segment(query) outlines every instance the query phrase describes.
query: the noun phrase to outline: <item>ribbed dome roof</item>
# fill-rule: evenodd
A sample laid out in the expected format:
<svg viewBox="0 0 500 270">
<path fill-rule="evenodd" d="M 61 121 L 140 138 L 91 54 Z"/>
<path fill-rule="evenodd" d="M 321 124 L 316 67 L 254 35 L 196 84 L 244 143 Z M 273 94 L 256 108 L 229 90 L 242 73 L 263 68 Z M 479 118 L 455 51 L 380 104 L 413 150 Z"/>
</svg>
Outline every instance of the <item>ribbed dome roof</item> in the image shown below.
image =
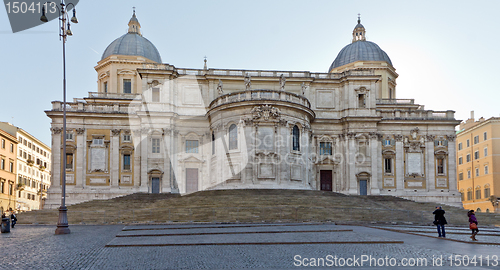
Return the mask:
<svg viewBox="0 0 500 270">
<path fill-rule="evenodd" d="M 351 63 L 358 61 L 387 61 L 392 67 L 392 63 L 388 55 L 376 44 L 372 42 L 368 41 L 357 41 L 344 47 L 339 53 L 336 58 L 333 62 L 329 69 L 329 72 L 338 67 Z"/>
<path fill-rule="evenodd" d="M 105 59 L 111 55 L 123 55 L 142 56 L 148 59 L 158 63 L 162 63 L 160 55 L 156 47 L 147 39 L 142 36 L 140 31 L 141 27 L 134 10 L 133 16 L 128 22 L 129 28 L 128 33 L 120 37 L 115 40 L 107 47 L 102 56 L 101 60 Z"/>
<path fill-rule="evenodd" d="M 156 47 L 147 39 L 136 33 L 128 33 L 123 35 L 115 40 L 107 47 L 102 56 L 101 61 L 111 55 L 125 55 L 142 56 L 148 59 L 158 63 L 162 63 L 161 57 Z"/>
</svg>

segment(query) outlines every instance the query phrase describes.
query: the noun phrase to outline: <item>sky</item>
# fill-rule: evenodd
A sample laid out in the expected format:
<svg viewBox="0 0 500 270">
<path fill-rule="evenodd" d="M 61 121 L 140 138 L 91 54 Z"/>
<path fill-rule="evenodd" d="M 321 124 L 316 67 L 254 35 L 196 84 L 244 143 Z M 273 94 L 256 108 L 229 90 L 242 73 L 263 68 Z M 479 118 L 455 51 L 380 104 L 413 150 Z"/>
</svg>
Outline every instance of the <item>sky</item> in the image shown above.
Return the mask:
<svg viewBox="0 0 500 270">
<path fill-rule="evenodd" d="M 465 120 L 475 111 L 475 118 L 499 116 L 500 88 L 494 78 L 499 75 L 500 54 L 497 47 L 500 42 L 498 13 L 500 1 L 382 1 L 291 0 L 213 1 L 200 0 L 184 1 L 142 1 L 134 0 L 108 1 L 84 0 L 76 6 L 79 23 L 71 26 L 73 33 L 66 43 L 67 101 L 88 96 L 88 92 L 97 92 L 97 74 L 94 69 L 106 47 L 115 39 L 126 33 L 134 6 L 144 36 L 156 46 L 164 62 L 180 68 L 203 68 L 203 60 L 206 55 L 209 68 L 326 72 L 340 50 L 351 42 L 352 34 L 359 12 L 366 31 L 367 40 L 377 43 L 389 56 L 398 74 L 396 98 L 412 98 L 427 109 L 440 111 L 454 110 L 456 119 Z M 57 19 L 21 32 L 13 33 L 5 9 L 0 12 L 0 121 L 11 122 L 51 146 L 50 120 L 43 111 L 51 109 L 51 101 L 62 100 L 62 43 L 59 39 Z"/>
</svg>

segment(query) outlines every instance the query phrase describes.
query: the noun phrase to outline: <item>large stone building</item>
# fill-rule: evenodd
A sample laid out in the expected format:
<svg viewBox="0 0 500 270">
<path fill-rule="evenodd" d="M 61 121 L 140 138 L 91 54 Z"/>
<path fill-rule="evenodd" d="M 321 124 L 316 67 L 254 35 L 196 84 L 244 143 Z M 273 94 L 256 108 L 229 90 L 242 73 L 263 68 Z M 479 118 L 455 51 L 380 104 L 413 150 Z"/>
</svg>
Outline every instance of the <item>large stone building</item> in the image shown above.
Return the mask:
<svg viewBox="0 0 500 270">
<path fill-rule="evenodd" d="M 6 122 L 0 122 L 0 129 L 4 130 L 17 139 L 17 150 L 15 154 L 15 158 L 16 168 L 15 172 L 17 180 L 15 187 L 16 204 L 14 209 L 18 211 L 27 211 L 41 209 L 47 196 L 47 192 L 51 184 L 51 148 L 23 129 Z"/>
<path fill-rule="evenodd" d="M 476 122 L 472 111 L 470 119 L 460 124 L 460 129 L 457 135 L 457 158 L 458 188 L 462 196 L 463 208 L 470 209 L 480 212 L 499 212 L 499 207 L 498 202 L 500 195 L 500 177 L 497 172 L 500 170 L 500 161 L 499 156 L 500 152 L 498 142 L 500 138 L 500 118 L 496 117 L 492 117 L 488 119 L 481 118 Z"/>
<path fill-rule="evenodd" d="M 87 200 L 110 198 L 135 192 L 167 193 L 172 192 L 188 193 L 200 190 L 215 189 L 257 188 L 326 190 L 348 194 L 381 194 L 399 196 L 420 201 L 434 201 L 459 205 L 461 196 L 456 189 L 454 127 L 460 122 L 454 119 L 454 111 L 430 111 L 408 99 L 397 99 L 396 80 L 398 76 L 388 55 L 376 44 L 365 39 L 365 29 L 359 20 L 352 34 L 352 43 L 343 48 L 326 73 L 296 71 L 209 69 L 206 62 L 203 69 L 178 68 L 170 64 L 163 64 L 159 53 L 153 44 L 141 35 L 141 27 L 134 13 L 127 33 L 112 42 L 106 49 L 96 67 L 98 90 L 67 104 L 67 153 L 61 157 L 62 103 L 56 100 L 46 114 L 52 119 L 53 183 L 47 204 L 59 205 L 61 193 L 61 167 L 66 170 L 67 203 L 71 204 Z"/>
<path fill-rule="evenodd" d="M 12 209 L 15 210 L 16 202 L 15 189 L 16 171 L 16 155 L 18 142 L 16 138 L 7 132 L 0 128 L 0 208 L 1 214 Z"/>
</svg>

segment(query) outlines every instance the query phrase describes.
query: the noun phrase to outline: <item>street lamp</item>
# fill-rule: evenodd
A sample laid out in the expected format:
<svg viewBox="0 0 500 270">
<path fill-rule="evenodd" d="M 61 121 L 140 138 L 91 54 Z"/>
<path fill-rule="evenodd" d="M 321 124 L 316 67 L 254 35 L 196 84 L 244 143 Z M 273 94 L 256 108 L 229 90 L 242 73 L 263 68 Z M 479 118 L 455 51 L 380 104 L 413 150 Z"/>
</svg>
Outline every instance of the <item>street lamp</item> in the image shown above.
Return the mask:
<svg viewBox="0 0 500 270">
<path fill-rule="evenodd" d="M 63 50 L 63 148 L 64 160 L 66 160 L 66 76 L 65 53 L 65 45 L 67 36 L 71 36 L 72 34 L 70 27 L 70 21 L 73 23 L 78 23 L 76 15 L 75 5 L 71 3 L 65 4 L 63 0 L 61 2 L 57 8 L 59 12 L 59 33 L 60 39 L 62 36 Z M 59 209 L 59 216 L 56 231 L 55 229 L 55 234 L 69 234 L 70 230 L 68 224 L 67 213 L 67 209 L 65 205 L 66 181 L 66 166 L 64 165 L 62 172 L 62 188 L 61 205 Z M 42 7 L 42 15 L 39 19 L 43 22 L 49 22 L 45 14 L 45 4 L 53 2 L 46 2 Z M 69 20 L 68 9 L 70 5 L 73 7 L 73 17 Z"/>
</svg>

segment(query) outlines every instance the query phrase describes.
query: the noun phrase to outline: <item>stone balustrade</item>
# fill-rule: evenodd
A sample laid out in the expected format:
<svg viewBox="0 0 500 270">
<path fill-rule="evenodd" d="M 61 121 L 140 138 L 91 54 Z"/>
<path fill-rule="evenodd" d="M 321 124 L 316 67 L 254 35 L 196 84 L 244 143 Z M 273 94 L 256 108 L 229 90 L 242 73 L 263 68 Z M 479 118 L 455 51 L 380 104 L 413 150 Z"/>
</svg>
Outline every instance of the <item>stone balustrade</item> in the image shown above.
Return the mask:
<svg viewBox="0 0 500 270">
<path fill-rule="evenodd" d="M 398 105 L 414 105 L 414 99 L 377 99 L 376 101 L 377 105 Z"/>
<path fill-rule="evenodd" d="M 255 70 L 245 70 L 223 69 L 210 69 L 206 70 L 202 69 L 193 69 L 175 68 L 173 65 L 148 63 L 143 65 L 143 69 L 148 70 L 171 70 L 176 72 L 180 75 L 197 75 L 201 76 L 205 75 L 232 76 L 245 77 L 247 74 L 253 77 L 279 77 L 282 75 L 288 78 L 303 78 L 326 79 L 339 79 L 345 76 L 375 76 L 374 72 L 371 70 L 351 70 L 340 73 L 314 73 L 307 71 L 277 71 Z"/>
<path fill-rule="evenodd" d="M 263 100 L 284 101 L 301 105 L 306 107 L 310 109 L 311 107 L 310 103 L 307 98 L 293 93 L 282 91 L 260 89 L 258 90 L 250 90 L 231 93 L 226 94 L 218 97 L 211 102 L 209 108 L 212 109 L 218 106 L 225 104 L 237 102 L 256 100 Z"/>
<path fill-rule="evenodd" d="M 141 94 L 135 93 L 111 93 L 93 92 L 89 92 L 89 98 L 98 98 L 117 99 L 133 99 L 140 98 Z"/>
<path fill-rule="evenodd" d="M 377 111 L 378 115 L 382 117 L 383 120 L 413 120 L 411 119 L 418 120 L 455 120 L 454 114 L 456 112 L 451 110 L 443 111 L 421 110 L 409 111 L 396 110 L 392 111 Z"/>
<path fill-rule="evenodd" d="M 91 104 L 83 102 L 66 102 L 66 112 L 83 112 L 106 113 L 128 113 L 132 110 L 135 110 L 135 108 L 127 105 L 113 104 Z M 63 111 L 63 102 L 59 101 L 52 101 L 52 111 Z"/>
</svg>

